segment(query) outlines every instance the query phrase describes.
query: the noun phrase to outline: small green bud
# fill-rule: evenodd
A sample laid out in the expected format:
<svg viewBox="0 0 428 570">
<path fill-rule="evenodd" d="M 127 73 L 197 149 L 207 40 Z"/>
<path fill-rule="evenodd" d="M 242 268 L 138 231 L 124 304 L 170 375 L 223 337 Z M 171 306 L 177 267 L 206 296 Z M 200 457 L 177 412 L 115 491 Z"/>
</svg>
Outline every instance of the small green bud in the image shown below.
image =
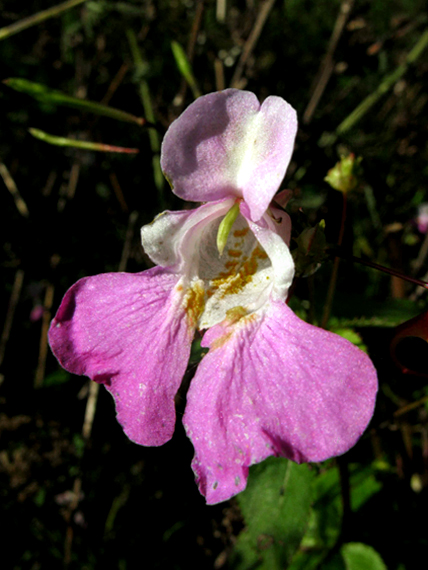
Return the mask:
<svg viewBox="0 0 428 570">
<path fill-rule="evenodd" d="M 352 153 L 347 156 L 342 156 L 340 161 L 336 163 L 334 167 L 328 171 L 327 175 L 324 179 L 331 187 L 341 192 L 346 193 L 352 190 L 357 186 L 358 180 L 356 175 L 357 173 L 357 169 L 362 159 L 361 157 L 355 159 L 355 155 Z"/>
</svg>

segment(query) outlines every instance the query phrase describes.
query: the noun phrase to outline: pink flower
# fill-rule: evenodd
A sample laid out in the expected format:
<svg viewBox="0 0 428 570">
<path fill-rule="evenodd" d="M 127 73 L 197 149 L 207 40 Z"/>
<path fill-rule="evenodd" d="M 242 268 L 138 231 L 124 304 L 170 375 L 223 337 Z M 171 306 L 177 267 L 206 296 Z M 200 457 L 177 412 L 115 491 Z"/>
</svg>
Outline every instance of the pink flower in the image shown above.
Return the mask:
<svg viewBox="0 0 428 570">
<path fill-rule="evenodd" d="M 51 348 L 63 367 L 75 374 L 84 374 L 107 387 L 115 399 L 118 420 L 130 439 L 142 445 L 159 446 L 171 439 L 175 425 L 174 398 L 186 369 L 195 329 L 208 329 L 201 344 L 208 348 L 190 385 L 183 423 L 196 451 L 192 465 L 200 490 L 210 505 L 225 500 L 245 489 L 249 466 L 271 455 L 281 455 L 298 462 L 320 461 L 348 450 L 360 437 L 372 415 L 377 387 L 376 373 L 368 356 L 343 338 L 303 322 L 284 304 L 295 270 L 288 246 L 290 235 L 290 217 L 269 205 L 284 176 L 292 152 L 297 125 L 296 113 L 281 97 L 268 97 L 261 106 L 252 93 L 231 89 L 198 98 L 169 128 L 162 145 L 162 167 L 175 192 L 182 199 L 205 203 L 191 211 L 165 212 L 141 230 L 143 248 L 157 266 L 139 274 L 111 273 L 81 279 L 67 292 L 49 331 Z"/>
<path fill-rule="evenodd" d="M 418 208 L 418 210 L 416 220 L 416 224 L 419 232 L 425 234 L 428 232 L 428 203 L 422 203 Z"/>
</svg>

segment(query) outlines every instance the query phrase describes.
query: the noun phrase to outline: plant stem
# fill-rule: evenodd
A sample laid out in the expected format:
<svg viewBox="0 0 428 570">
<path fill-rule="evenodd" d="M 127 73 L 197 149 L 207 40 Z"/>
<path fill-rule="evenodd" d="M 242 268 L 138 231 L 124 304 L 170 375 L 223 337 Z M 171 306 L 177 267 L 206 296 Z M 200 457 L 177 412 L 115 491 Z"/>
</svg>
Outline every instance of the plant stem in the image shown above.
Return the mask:
<svg viewBox="0 0 428 570">
<path fill-rule="evenodd" d="M 51 89 L 42 84 L 36 83 L 20 78 L 10 78 L 2 81 L 5 85 L 19 92 L 24 93 L 34 98 L 39 102 L 67 106 L 122 121 L 135 123 L 141 126 L 146 125 L 146 119 L 135 116 L 127 112 L 95 102 L 73 97 L 59 91 Z"/>
<path fill-rule="evenodd" d="M 374 262 L 353 256 L 342 255 L 340 250 L 334 250 L 334 254 L 344 259 L 356 262 L 361 264 L 378 270 L 388 274 L 399 278 L 424 288 L 428 290 L 428 282 L 406 275 L 394 269 L 389 268 L 378 264 Z"/>
<path fill-rule="evenodd" d="M 406 57 L 404 62 L 400 65 L 380 83 L 376 90 L 364 99 L 345 120 L 340 123 L 336 130 L 336 134 L 340 135 L 345 133 L 353 127 L 370 109 L 404 74 L 407 70 L 410 64 L 414 63 L 419 57 L 428 45 L 428 28 L 421 36 L 416 44 Z"/>
<path fill-rule="evenodd" d="M 340 8 L 328 46 L 326 53 L 321 63 L 314 82 L 314 86 L 310 100 L 304 112 L 302 120 L 304 124 L 309 124 L 312 118 L 316 108 L 320 100 L 329 81 L 334 68 L 333 56 L 354 4 L 354 0 L 342 0 Z"/>
<path fill-rule="evenodd" d="M 240 87 L 245 66 L 260 36 L 267 19 L 275 3 L 275 0 L 266 0 L 260 5 L 260 9 L 252 30 L 244 46 L 239 60 L 234 72 L 230 85 L 230 87 L 234 87 L 238 88 Z"/>
<path fill-rule="evenodd" d="M 138 84 L 140 97 L 142 102 L 146 119 L 153 125 L 155 124 L 155 119 L 148 82 L 144 79 L 144 75 L 146 67 L 145 63 L 138 45 L 137 37 L 132 29 L 127 29 L 126 33 L 133 59 L 137 78 L 136 83 Z M 161 145 L 158 132 L 151 127 L 149 130 L 149 138 L 151 149 L 153 154 L 152 161 L 154 181 L 158 191 L 159 205 L 163 210 L 165 203 L 163 188 L 165 180 L 160 165 L 160 147 Z"/>
<path fill-rule="evenodd" d="M 50 18 L 58 16 L 63 12 L 85 2 L 87 0 L 68 0 L 61 4 L 39 12 L 21 20 L 13 24 L 0 29 L 0 41 L 7 38 L 28 28 L 38 24 Z"/>
<path fill-rule="evenodd" d="M 321 328 L 326 328 L 330 316 L 336 285 L 340 258 L 336 256 L 334 260 L 333 268 L 328 288 L 326 301 L 322 318 L 321 323 Z M 347 194 L 342 192 L 343 201 L 341 223 L 338 240 L 338 247 L 342 246 L 343 237 L 344 233 L 346 216 L 347 206 Z"/>
<path fill-rule="evenodd" d="M 31 135 L 45 142 L 56 146 L 80 148 L 80 149 L 97 151 L 133 154 L 138 153 L 139 149 L 122 147 L 86 141 L 81 141 L 52 135 L 38 129 L 30 128 L 29 131 Z"/>
</svg>

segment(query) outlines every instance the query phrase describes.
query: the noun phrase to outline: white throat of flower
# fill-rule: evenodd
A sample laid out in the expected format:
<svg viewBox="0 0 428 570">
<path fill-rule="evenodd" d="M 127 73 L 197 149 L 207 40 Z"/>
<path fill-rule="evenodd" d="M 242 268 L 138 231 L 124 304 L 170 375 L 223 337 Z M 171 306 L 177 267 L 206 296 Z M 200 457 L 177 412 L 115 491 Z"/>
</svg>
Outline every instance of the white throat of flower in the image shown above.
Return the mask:
<svg viewBox="0 0 428 570">
<path fill-rule="evenodd" d="M 193 257 L 197 265 L 188 268 L 191 278 L 190 287 L 193 291 L 195 286 L 200 292 L 204 292 L 203 306 L 200 307 L 200 315 L 198 319 L 198 328 L 203 329 L 208 328 L 224 320 L 230 311 L 237 308 L 241 311 L 242 315 L 254 312 L 267 302 L 272 288 L 274 279 L 272 262 L 251 231 L 245 218 L 239 213 L 228 236 L 222 255 L 218 251 L 216 238 L 221 219 L 217 219 L 204 228 L 195 245 L 199 253 Z"/>
<path fill-rule="evenodd" d="M 181 295 L 191 326 L 201 329 L 209 328 L 225 320 L 252 314 L 263 309 L 273 296 L 284 300 L 293 276 L 294 266 L 288 247 L 279 234 L 276 223 L 267 213 L 259 223 L 248 222 L 241 212 L 235 212 L 226 229 L 220 255 L 217 240 L 219 229 L 229 211 L 234 208 L 234 199 L 218 203 L 206 204 L 191 212 L 166 212 L 152 223 L 142 228 L 142 241 L 147 254 L 157 263 L 180 276 L 175 290 Z"/>
</svg>

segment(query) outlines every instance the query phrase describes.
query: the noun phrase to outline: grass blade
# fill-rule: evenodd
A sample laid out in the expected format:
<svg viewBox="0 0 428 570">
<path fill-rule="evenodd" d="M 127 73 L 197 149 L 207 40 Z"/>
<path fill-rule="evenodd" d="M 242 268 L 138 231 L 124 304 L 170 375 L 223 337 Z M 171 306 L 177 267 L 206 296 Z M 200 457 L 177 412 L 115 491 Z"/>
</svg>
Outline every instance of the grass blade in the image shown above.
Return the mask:
<svg viewBox="0 0 428 570">
<path fill-rule="evenodd" d="M 7 38 L 28 28 L 38 24 L 50 18 L 58 16 L 63 12 L 85 2 L 87 0 L 68 0 L 61 4 L 39 12 L 28 17 L 20 20 L 14 24 L 4 27 L 0 29 L 0 41 Z"/>
<path fill-rule="evenodd" d="M 34 98 L 39 102 L 70 107 L 115 119 L 121 121 L 134 123 L 143 126 L 146 122 L 145 118 L 137 117 L 124 111 L 113 108 L 102 104 L 73 97 L 59 91 L 51 89 L 42 84 L 36 83 L 20 78 L 10 78 L 3 81 L 4 84 L 18 92 L 24 93 Z"/>
<path fill-rule="evenodd" d="M 121 147 L 86 141 L 82 141 L 51 135 L 39 129 L 30 128 L 29 131 L 35 138 L 56 146 L 68 147 L 72 147 L 87 150 L 109 152 L 133 154 L 138 153 L 139 149 L 131 148 Z"/>
<path fill-rule="evenodd" d="M 192 92 L 195 99 L 201 96 L 201 93 L 199 89 L 191 67 L 190 63 L 184 50 L 180 44 L 176 41 L 172 41 L 171 46 L 174 58 L 177 66 L 180 72 L 188 84 Z"/>
</svg>

